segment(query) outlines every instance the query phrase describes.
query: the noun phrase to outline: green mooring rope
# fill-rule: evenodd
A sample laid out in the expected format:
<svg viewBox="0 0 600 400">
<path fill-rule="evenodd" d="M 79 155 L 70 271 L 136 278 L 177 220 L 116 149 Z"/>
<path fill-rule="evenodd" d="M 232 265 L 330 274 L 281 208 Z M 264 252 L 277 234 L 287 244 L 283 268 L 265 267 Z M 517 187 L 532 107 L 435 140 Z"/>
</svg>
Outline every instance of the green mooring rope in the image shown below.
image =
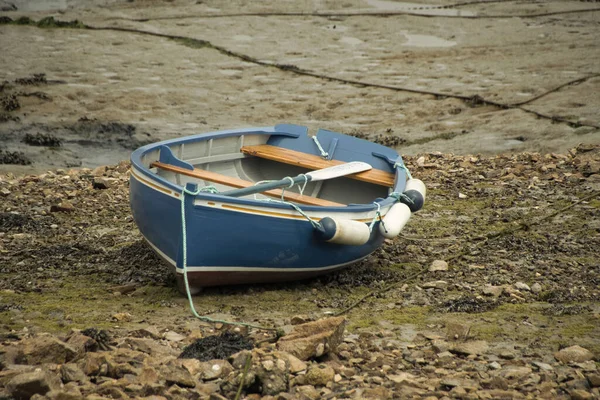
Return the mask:
<svg viewBox="0 0 600 400">
<path fill-rule="evenodd" d="M 283 336 L 283 332 L 278 328 L 270 328 L 246 323 L 215 319 L 205 316 L 199 315 L 194 306 L 190 290 L 187 272 L 187 234 L 185 210 L 185 194 L 195 196 L 202 192 L 217 193 L 219 192 L 213 185 L 198 189 L 194 192 L 189 190 L 185 187 L 183 189 L 180 196 L 181 202 L 182 242 L 183 240 L 183 272 L 186 292 L 192 314 L 197 318 L 203 321 L 211 323 L 221 323 L 231 325 L 243 326 L 256 329 L 277 332 L 277 336 Z"/>
</svg>

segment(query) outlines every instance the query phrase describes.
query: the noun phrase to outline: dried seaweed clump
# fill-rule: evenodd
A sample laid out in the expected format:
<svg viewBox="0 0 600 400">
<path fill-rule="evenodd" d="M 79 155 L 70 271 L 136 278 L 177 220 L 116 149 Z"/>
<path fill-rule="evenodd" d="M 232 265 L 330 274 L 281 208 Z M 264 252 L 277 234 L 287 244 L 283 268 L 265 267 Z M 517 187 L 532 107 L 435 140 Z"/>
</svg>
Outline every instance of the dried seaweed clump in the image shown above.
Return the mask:
<svg viewBox="0 0 600 400">
<path fill-rule="evenodd" d="M 220 335 L 214 335 L 196 340 L 195 342 L 184 348 L 179 358 L 194 358 L 203 361 L 207 361 L 215 359 L 226 359 L 230 356 L 243 350 L 251 350 L 254 346 L 251 340 L 235 332 L 227 331 Z"/>
<path fill-rule="evenodd" d="M 31 160 L 25 156 L 24 152 L 16 152 L 18 151 L 13 152 L 2 150 L 0 150 L 0 164 L 26 165 L 32 164 Z"/>
<path fill-rule="evenodd" d="M 22 141 L 28 145 L 35 146 L 56 147 L 60 147 L 62 143 L 58 138 L 52 135 L 48 134 L 39 133 L 33 134 L 27 133 Z"/>
</svg>

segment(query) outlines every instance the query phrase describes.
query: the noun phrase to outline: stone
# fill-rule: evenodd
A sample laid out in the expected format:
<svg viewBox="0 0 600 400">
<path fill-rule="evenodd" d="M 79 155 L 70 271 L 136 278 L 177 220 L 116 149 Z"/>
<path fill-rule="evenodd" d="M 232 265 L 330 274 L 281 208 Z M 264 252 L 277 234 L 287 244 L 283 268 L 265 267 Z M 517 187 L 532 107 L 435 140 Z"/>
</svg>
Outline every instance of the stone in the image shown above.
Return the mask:
<svg viewBox="0 0 600 400">
<path fill-rule="evenodd" d="M 308 369 L 306 376 L 306 383 L 315 386 L 324 386 L 328 383 L 334 380 L 335 373 L 334 369 L 330 366 L 325 364 L 312 364 Z"/>
<path fill-rule="evenodd" d="M 488 296 L 499 297 L 503 292 L 505 287 L 501 286 L 485 285 L 482 290 L 482 294 L 486 296 Z"/>
<path fill-rule="evenodd" d="M 35 395 L 44 395 L 51 390 L 60 388 L 60 382 L 58 378 L 45 371 L 39 370 L 35 370 L 37 371 L 20 374 L 14 377 L 8 382 L 7 387 L 8 391 L 13 398 L 18 399 L 28 399 Z"/>
<path fill-rule="evenodd" d="M 104 190 L 109 188 L 113 185 L 110 184 L 112 183 L 109 179 L 102 177 L 95 177 L 92 182 L 92 187 L 95 189 Z"/>
<path fill-rule="evenodd" d="M 531 288 L 526 283 L 520 282 L 516 282 L 514 285 L 515 288 L 519 290 L 530 291 L 531 291 Z"/>
<path fill-rule="evenodd" d="M 446 324 L 446 335 L 447 339 L 452 341 L 456 340 L 460 340 L 462 341 L 468 339 L 471 327 L 468 325 L 457 323 L 451 322 Z"/>
<path fill-rule="evenodd" d="M 399 372 L 398 374 L 388 375 L 387 378 L 391 381 L 398 384 L 405 382 L 410 382 L 414 381 L 416 377 L 412 374 L 407 372 Z"/>
<path fill-rule="evenodd" d="M 200 365 L 201 376 L 203 380 L 212 380 L 220 378 L 229 375 L 229 373 L 233 371 L 233 368 L 229 362 L 224 360 L 212 360 L 207 362 L 202 362 Z"/>
<path fill-rule="evenodd" d="M 586 377 L 591 387 L 594 388 L 600 387 L 600 374 L 588 374 Z"/>
<path fill-rule="evenodd" d="M 533 361 L 532 364 L 533 365 L 536 367 L 541 371 L 552 371 L 553 369 L 554 368 L 550 365 L 546 363 L 535 361 Z"/>
<path fill-rule="evenodd" d="M 66 363 L 61 366 L 60 370 L 61 378 L 64 383 L 72 382 L 76 382 L 83 383 L 88 382 L 88 379 L 86 375 L 83 371 L 77 364 L 73 363 Z"/>
<path fill-rule="evenodd" d="M 169 341 L 172 342 L 178 342 L 183 341 L 186 337 L 173 331 L 167 331 L 163 336 L 164 339 Z"/>
<path fill-rule="evenodd" d="M 447 262 L 443 260 L 434 260 L 431 264 L 429 268 L 430 273 L 431 272 L 442 271 L 446 271 L 450 268 L 449 267 Z"/>
<path fill-rule="evenodd" d="M 501 376 L 507 379 L 514 379 L 519 380 L 526 377 L 530 376 L 533 372 L 531 368 L 523 366 L 519 366 L 511 365 L 512 366 L 507 366 L 500 371 L 500 376 Z"/>
<path fill-rule="evenodd" d="M 583 362 L 594 359 L 593 353 L 586 349 L 580 346 L 576 345 L 561 350 L 555 353 L 554 356 L 557 360 L 564 363 L 575 362 Z"/>
<path fill-rule="evenodd" d="M 295 374 L 307 370 L 307 364 L 298 358 L 291 354 L 284 352 L 278 352 L 274 354 L 280 358 L 288 362 L 289 368 L 290 373 Z"/>
<path fill-rule="evenodd" d="M 289 353 L 301 360 L 304 361 L 317 356 L 317 354 L 323 355 L 330 352 L 334 352 L 342 341 L 346 322 L 345 318 L 341 317 L 333 317 L 303 324 L 296 325 L 291 333 L 283 337 L 278 341 L 277 346 L 278 350 Z"/>
<path fill-rule="evenodd" d="M 141 338 L 135 338 L 129 337 L 124 339 L 123 345 L 132 349 L 138 351 L 155 356 L 172 356 L 177 357 L 180 352 L 168 346 L 163 345 L 156 341 L 151 339 Z"/>
<path fill-rule="evenodd" d="M 456 343 L 449 351 L 455 354 L 467 355 L 479 355 L 484 354 L 489 350 L 489 346 L 487 341 L 480 340 L 478 341 L 470 341 L 462 343 Z"/>
<path fill-rule="evenodd" d="M 50 208 L 50 212 L 74 212 L 75 210 L 75 206 L 69 202 L 65 200 L 57 204 L 52 205 Z"/>
<path fill-rule="evenodd" d="M 120 312 L 122 313 L 117 313 L 112 316 L 112 319 L 117 322 L 130 322 L 133 318 L 133 317 L 130 313 L 126 312 Z"/>
<path fill-rule="evenodd" d="M 366 399 L 372 399 L 383 400 L 392 398 L 392 393 L 389 389 L 382 386 L 374 387 L 365 388 L 362 394 L 361 398 Z"/>
<path fill-rule="evenodd" d="M 542 288 L 541 284 L 537 283 L 533 283 L 531 287 L 531 291 L 536 294 L 537 294 L 541 293 L 542 289 Z"/>
<path fill-rule="evenodd" d="M 431 288 L 441 290 L 445 289 L 448 285 L 447 281 L 438 280 L 437 281 L 433 281 L 427 282 L 420 286 L 423 287 L 421 288 L 427 289 Z"/>
<path fill-rule="evenodd" d="M 284 361 L 283 369 L 281 366 L 277 366 L 277 363 L 270 359 L 263 359 L 254 370 L 256 375 L 256 378 L 262 388 L 262 395 L 276 395 L 282 392 L 287 392 L 289 388 L 289 371 L 285 362 Z M 250 385 L 253 382 L 249 382 Z"/>
<path fill-rule="evenodd" d="M 69 345 L 51 336 L 41 336 L 28 339 L 22 340 L 20 352 L 16 360 L 17 363 L 31 365 L 37 365 L 47 363 L 63 364 L 72 360 L 77 356 L 77 351 Z"/>
<path fill-rule="evenodd" d="M 193 388 L 196 384 L 195 380 L 187 369 L 182 366 L 175 363 L 169 363 L 160 367 L 161 377 L 169 384 L 174 384 L 178 385 L 182 387 L 188 387 Z"/>
<path fill-rule="evenodd" d="M 581 389 L 570 390 L 571 399 L 574 400 L 590 400 L 594 399 L 594 396 L 589 392 L 585 390 Z"/>
<path fill-rule="evenodd" d="M 94 339 L 79 332 L 73 332 L 68 338 L 66 342 L 69 345 L 77 351 L 77 357 L 80 357 L 84 355 L 84 353 L 98 350 L 98 343 Z"/>
<path fill-rule="evenodd" d="M 160 338 L 160 334 L 157 328 L 153 326 L 147 326 L 149 327 L 139 329 L 134 331 L 130 332 L 130 335 L 137 338 L 145 338 L 158 339 Z M 119 289 L 112 288 L 110 291 L 119 291 Z M 129 286 L 131 285 L 127 285 L 125 286 Z"/>
</svg>

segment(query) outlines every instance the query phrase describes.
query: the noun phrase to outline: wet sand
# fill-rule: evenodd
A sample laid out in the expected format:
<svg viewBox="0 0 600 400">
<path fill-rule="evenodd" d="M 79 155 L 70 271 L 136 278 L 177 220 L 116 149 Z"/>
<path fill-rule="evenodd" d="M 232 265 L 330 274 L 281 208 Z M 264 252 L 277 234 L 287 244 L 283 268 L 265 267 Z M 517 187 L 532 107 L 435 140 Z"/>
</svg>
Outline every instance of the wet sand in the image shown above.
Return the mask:
<svg viewBox="0 0 600 400">
<path fill-rule="evenodd" d="M 65 2 L 10 2 L 18 9 L 0 14 L 13 20 L 25 15 L 36 21 L 49 16 L 61 21 L 78 21 L 94 29 L 68 29 L 0 24 L 0 80 L 7 81 L 0 96 L 15 96 L 20 108 L 3 112 L 0 134 L 4 151 L 21 151 L 31 165 L 0 165 L 0 171 L 27 173 L 77 166 L 92 167 L 127 159 L 132 148 L 147 142 L 220 129 L 253 126 L 269 126 L 283 121 L 370 137 L 396 136 L 401 154 L 441 151 L 462 154 L 534 151 L 563 152 L 579 143 L 599 143 L 599 33 L 600 13 L 592 2 L 504 2 L 451 6 L 451 2 L 405 3 L 386 1 L 220 2 L 107 1 Z M 60 148 L 33 147 L 22 142 L 27 133 L 53 135 L 62 141 Z M 50 83 L 35 86 L 17 84 L 16 80 L 42 73 Z M 106 130 L 110 124 L 132 128 Z"/>
</svg>

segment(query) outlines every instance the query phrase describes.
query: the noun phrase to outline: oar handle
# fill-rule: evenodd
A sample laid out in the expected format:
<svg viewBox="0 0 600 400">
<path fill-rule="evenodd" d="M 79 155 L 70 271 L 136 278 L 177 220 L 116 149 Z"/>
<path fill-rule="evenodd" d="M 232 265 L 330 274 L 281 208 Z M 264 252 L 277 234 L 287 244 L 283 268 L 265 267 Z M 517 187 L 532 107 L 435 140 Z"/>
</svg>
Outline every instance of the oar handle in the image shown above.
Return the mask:
<svg viewBox="0 0 600 400">
<path fill-rule="evenodd" d="M 236 189 L 220 193 L 223 195 L 234 197 L 239 197 L 266 191 L 268 190 L 285 187 L 290 187 L 297 184 L 302 184 L 306 181 L 307 182 L 311 181 L 311 175 L 299 175 L 291 179 L 291 177 L 276 181 L 264 183 L 257 185 L 244 188 Z"/>
</svg>

